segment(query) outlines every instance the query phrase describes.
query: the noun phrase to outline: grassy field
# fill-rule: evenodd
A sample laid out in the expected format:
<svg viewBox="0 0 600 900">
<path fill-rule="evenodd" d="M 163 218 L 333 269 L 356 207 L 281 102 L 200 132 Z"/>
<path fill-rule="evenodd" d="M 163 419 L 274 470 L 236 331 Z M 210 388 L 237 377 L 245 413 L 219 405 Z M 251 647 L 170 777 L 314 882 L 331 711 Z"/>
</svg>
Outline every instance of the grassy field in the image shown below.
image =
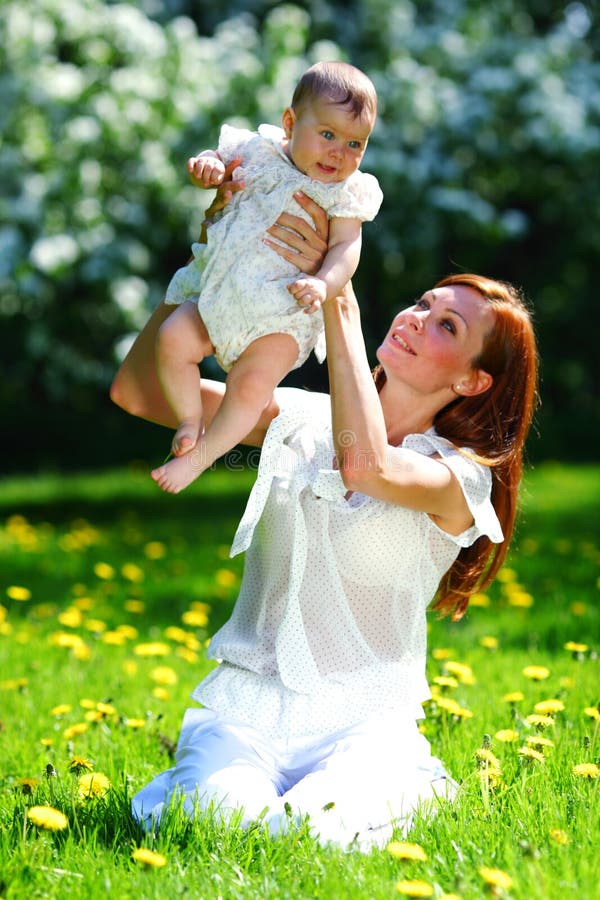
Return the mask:
<svg viewBox="0 0 600 900">
<path fill-rule="evenodd" d="M 128 816 L 129 798 L 157 772 L 168 767 L 190 691 L 209 670 L 205 642 L 228 616 L 239 584 L 242 560 L 228 558 L 228 548 L 254 473 L 219 470 L 208 473 L 179 498 L 162 495 L 149 480 L 144 467 L 93 474 L 6 480 L 0 491 L 0 898 L 177 898 L 384 898 L 411 896 L 478 898 L 492 895 L 537 900 L 597 898 L 600 873 L 598 846 L 600 819 L 598 651 L 600 647 L 598 514 L 600 509 L 600 469 L 544 465 L 529 474 L 523 494 L 523 514 L 511 558 L 488 594 L 476 596 L 466 618 L 454 624 L 431 617 L 429 678 L 435 694 L 423 730 L 460 784 L 459 799 L 428 822 L 418 817 L 407 840 L 422 851 L 401 845 L 366 855 L 319 848 L 304 828 L 274 841 L 260 828 L 223 830 L 208 818 L 191 823 L 175 818 L 156 837 L 144 836 Z M 46 806 L 65 814 L 50 820 Z M 145 861 L 138 848 L 154 851 Z"/>
</svg>

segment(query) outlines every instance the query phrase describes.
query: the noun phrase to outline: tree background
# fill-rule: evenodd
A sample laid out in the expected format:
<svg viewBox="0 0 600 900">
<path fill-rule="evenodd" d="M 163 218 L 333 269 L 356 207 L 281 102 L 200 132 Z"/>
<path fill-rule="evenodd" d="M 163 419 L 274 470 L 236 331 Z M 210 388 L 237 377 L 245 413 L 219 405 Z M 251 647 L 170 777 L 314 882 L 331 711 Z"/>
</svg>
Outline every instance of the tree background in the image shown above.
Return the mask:
<svg viewBox="0 0 600 900">
<path fill-rule="evenodd" d="M 450 271 L 475 270 L 521 285 L 534 308 L 542 360 L 542 403 L 529 457 L 587 461 L 596 455 L 590 439 L 597 416 L 597 282 L 600 241 L 600 20 L 597 2 L 434 0 L 308 0 L 296 4 L 253 0 L 143 0 L 121 3 L 84 0 L 3 0 L 0 5 L 0 300 L 1 404 L 5 438 L 5 470 L 99 466 L 162 453 L 169 440 L 161 429 L 136 421 L 110 405 L 107 392 L 113 374 L 131 340 L 161 296 L 173 270 L 185 261 L 211 195 L 188 185 L 184 162 L 191 153 L 215 145 L 222 120 L 252 128 L 262 121 L 278 123 L 300 72 L 318 59 L 344 58 L 367 71 L 378 89 L 381 112 L 362 167 L 379 178 L 386 200 L 375 222 L 365 226 L 363 251 L 356 283 L 370 358 L 393 313 Z M 292 382 L 325 389 L 326 370 L 311 362 Z"/>
</svg>

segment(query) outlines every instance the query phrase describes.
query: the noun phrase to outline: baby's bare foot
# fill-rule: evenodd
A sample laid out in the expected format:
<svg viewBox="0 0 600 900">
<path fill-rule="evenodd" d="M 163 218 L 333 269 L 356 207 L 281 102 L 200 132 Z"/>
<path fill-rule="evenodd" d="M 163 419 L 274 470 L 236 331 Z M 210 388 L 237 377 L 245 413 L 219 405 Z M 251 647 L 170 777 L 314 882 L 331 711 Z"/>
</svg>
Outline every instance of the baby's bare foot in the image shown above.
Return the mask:
<svg viewBox="0 0 600 900">
<path fill-rule="evenodd" d="M 169 493 L 178 493 L 194 481 L 204 470 L 206 466 L 202 464 L 202 453 L 196 450 L 171 460 L 151 472 L 151 476 L 162 490 Z"/>
</svg>

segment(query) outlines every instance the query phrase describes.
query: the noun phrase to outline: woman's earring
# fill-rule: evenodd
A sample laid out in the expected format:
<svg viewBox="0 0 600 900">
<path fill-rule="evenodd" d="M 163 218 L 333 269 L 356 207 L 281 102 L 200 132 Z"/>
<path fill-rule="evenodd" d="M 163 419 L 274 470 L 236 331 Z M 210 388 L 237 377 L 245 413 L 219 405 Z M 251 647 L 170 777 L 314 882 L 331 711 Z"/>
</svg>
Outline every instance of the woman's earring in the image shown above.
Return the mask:
<svg viewBox="0 0 600 900">
<path fill-rule="evenodd" d="M 460 384 L 458 384 L 454 386 L 454 390 L 456 393 L 460 393 L 462 390 L 462 385 Z"/>
</svg>

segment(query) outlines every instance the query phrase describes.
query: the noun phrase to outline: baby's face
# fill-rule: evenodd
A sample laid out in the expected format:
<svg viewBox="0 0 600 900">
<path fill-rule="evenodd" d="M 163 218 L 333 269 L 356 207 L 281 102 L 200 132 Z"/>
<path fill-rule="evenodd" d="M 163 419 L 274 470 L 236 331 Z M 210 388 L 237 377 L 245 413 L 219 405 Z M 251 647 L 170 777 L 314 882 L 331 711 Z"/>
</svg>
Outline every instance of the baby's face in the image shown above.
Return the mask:
<svg viewBox="0 0 600 900">
<path fill-rule="evenodd" d="M 361 163 L 374 122 L 367 114 L 356 119 L 348 107 L 321 100 L 315 100 L 297 109 L 287 108 L 283 115 L 282 124 L 288 140 L 286 152 L 296 167 L 310 178 L 325 183 L 342 182 L 355 172 Z"/>
</svg>

